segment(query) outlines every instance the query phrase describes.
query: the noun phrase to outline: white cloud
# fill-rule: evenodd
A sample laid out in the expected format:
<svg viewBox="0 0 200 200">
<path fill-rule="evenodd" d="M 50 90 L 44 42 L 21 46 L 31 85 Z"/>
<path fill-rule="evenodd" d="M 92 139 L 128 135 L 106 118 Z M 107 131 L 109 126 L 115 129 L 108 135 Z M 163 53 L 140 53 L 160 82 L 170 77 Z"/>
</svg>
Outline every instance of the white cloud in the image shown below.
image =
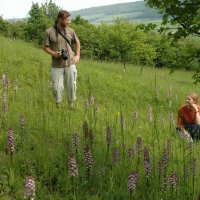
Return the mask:
<svg viewBox="0 0 200 200">
<path fill-rule="evenodd" d="M 32 2 L 37 3 L 35 2 L 42 3 L 46 2 L 46 0 L 0 0 L 0 15 L 3 15 L 3 18 L 7 19 L 16 18 L 23 18 L 27 16 L 32 4 Z M 94 7 L 97 6 L 108 5 L 118 3 L 132 2 L 137 0 L 106 0 L 105 2 L 101 0 L 75 0 L 71 1 L 61 0 L 55 0 L 57 1 L 52 1 L 54 2 L 60 7 L 69 11 L 78 10 L 84 8 Z"/>
</svg>

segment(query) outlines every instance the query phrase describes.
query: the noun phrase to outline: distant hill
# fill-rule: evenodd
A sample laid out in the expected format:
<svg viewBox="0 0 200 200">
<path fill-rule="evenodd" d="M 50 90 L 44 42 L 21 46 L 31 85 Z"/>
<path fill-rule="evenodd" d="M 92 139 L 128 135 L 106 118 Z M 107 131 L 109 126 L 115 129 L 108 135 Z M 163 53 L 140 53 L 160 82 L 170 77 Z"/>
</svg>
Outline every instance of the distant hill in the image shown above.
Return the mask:
<svg viewBox="0 0 200 200">
<path fill-rule="evenodd" d="M 133 21 L 141 23 L 147 23 L 152 22 L 160 24 L 162 16 L 158 14 L 158 10 L 146 7 L 144 1 L 135 1 L 137 2 L 123 3 L 116 4 L 110 5 L 97 7 L 93 7 L 79 10 L 75 11 L 70 11 L 71 15 L 72 13 L 72 18 L 73 18 L 79 15 L 83 18 L 87 20 L 92 23 L 98 24 L 102 22 L 111 23 L 114 19 L 118 17 L 122 17 L 124 21 Z M 19 18 L 17 19 L 7 19 L 7 21 L 11 22 L 22 21 L 27 19 L 25 18 Z"/>
<path fill-rule="evenodd" d="M 8 22 L 13 23 L 20 21 L 26 21 L 28 19 L 24 18 L 15 18 L 11 19 L 4 19 Z"/>
<path fill-rule="evenodd" d="M 126 21 L 130 21 L 143 22 L 143 23 L 148 22 L 158 22 L 161 20 L 161 16 L 156 9 L 152 9 L 145 6 L 145 2 L 143 1 L 135 1 L 137 2 L 123 3 L 118 4 L 103 6 L 99 7 L 95 7 L 83 9 L 76 11 L 71 11 L 72 17 L 79 15 L 85 19 L 93 23 L 98 23 L 105 22 L 109 23 L 113 21 L 114 18 L 121 17 Z"/>
</svg>

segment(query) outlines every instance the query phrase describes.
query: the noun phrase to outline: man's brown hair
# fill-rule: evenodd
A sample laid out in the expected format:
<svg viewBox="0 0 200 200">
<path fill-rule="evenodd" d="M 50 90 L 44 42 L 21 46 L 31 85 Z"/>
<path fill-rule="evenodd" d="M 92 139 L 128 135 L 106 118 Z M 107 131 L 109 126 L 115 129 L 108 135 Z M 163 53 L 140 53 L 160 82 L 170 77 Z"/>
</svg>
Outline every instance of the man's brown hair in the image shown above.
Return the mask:
<svg viewBox="0 0 200 200">
<path fill-rule="evenodd" d="M 64 10 L 60 10 L 55 21 L 54 26 L 54 27 L 56 31 L 56 36 L 58 36 L 58 29 L 57 27 L 58 19 L 62 18 L 60 19 L 62 19 L 66 17 L 70 17 L 71 15 L 68 11 Z"/>
<path fill-rule="evenodd" d="M 59 18 L 63 18 L 62 19 L 66 17 L 70 17 L 71 15 L 68 11 L 64 10 L 60 10 L 57 16 L 56 22 Z"/>
</svg>

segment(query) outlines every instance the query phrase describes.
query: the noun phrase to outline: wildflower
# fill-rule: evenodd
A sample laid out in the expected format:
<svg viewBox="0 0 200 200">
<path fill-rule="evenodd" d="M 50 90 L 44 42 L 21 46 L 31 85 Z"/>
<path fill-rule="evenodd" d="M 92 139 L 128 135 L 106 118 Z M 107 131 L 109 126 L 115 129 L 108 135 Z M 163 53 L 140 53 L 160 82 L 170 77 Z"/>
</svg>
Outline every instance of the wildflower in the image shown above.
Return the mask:
<svg viewBox="0 0 200 200">
<path fill-rule="evenodd" d="M 93 160 L 90 148 L 87 144 L 84 148 L 84 165 L 86 168 L 87 169 L 91 170 L 89 169 L 93 168 L 94 163 Z"/>
<path fill-rule="evenodd" d="M 149 104 L 148 107 L 148 119 L 149 123 L 151 123 L 153 119 L 153 109 Z"/>
<path fill-rule="evenodd" d="M 184 177 L 186 180 L 187 181 L 189 177 L 189 170 L 188 166 L 185 166 L 184 169 Z"/>
<path fill-rule="evenodd" d="M 85 102 L 85 109 L 86 111 L 89 110 L 89 103 L 87 99 Z"/>
<path fill-rule="evenodd" d="M 138 112 L 136 110 L 133 114 L 133 121 L 135 122 L 138 118 Z"/>
<path fill-rule="evenodd" d="M 89 132 L 89 136 L 91 144 L 93 144 L 94 136 L 94 134 L 92 128 L 90 128 Z"/>
<path fill-rule="evenodd" d="M 8 152 L 9 154 L 13 154 L 15 149 L 14 146 L 14 137 L 13 130 L 11 127 L 8 131 L 7 142 L 7 146 Z"/>
<path fill-rule="evenodd" d="M 95 98 L 92 96 L 90 96 L 89 98 L 89 102 L 92 106 L 94 104 Z"/>
<path fill-rule="evenodd" d="M 150 156 L 149 149 L 148 148 L 144 148 L 144 161 L 150 162 Z"/>
<path fill-rule="evenodd" d="M 197 165 L 196 160 L 197 159 L 193 158 L 192 157 L 190 165 L 191 173 L 194 177 L 196 175 L 196 171 Z"/>
<path fill-rule="evenodd" d="M 165 124 L 165 120 L 163 116 L 161 116 L 160 119 L 161 124 L 164 125 Z"/>
<path fill-rule="evenodd" d="M 24 126 L 25 121 L 24 116 L 25 115 L 21 115 L 20 117 L 20 121 L 19 119 L 21 127 L 23 128 Z"/>
<path fill-rule="evenodd" d="M 4 73 L 2 76 L 2 79 L 3 84 L 4 86 L 5 82 L 6 77 Z"/>
<path fill-rule="evenodd" d="M 172 145 L 170 141 L 171 140 L 167 140 L 166 145 L 166 150 L 168 154 L 168 156 L 171 152 L 171 145 Z"/>
<path fill-rule="evenodd" d="M 18 87 L 15 83 L 14 88 L 15 93 L 18 89 Z"/>
<path fill-rule="evenodd" d="M 159 97 L 160 95 L 160 87 L 158 85 L 156 88 L 156 96 Z"/>
<path fill-rule="evenodd" d="M 7 98 L 7 95 L 5 91 L 2 96 L 3 101 L 5 102 Z"/>
<path fill-rule="evenodd" d="M 147 148 L 146 148 L 144 150 L 144 168 L 146 176 L 148 177 L 151 171 L 150 157 L 149 153 L 149 149 Z"/>
<path fill-rule="evenodd" d="M 128 150 L 128 155 L 130 159 L 132 159 L 134 155 L 134 146 L 132 145 Z"/>
<path fill-rule="evenodd" d="M 141 137 L 137 137 L 136 144 L 136 149 L 139 153 L 141 151 L 142 147 L 142 138 Z"/>
<path fill-rule="evenodd" d="M 121 115 L 121 121 L 120 119 L 121 126 L 121 130 L 124 130 L 125 128 L 125 120 L 122 114 Z"/>
<path fill-rule="evenodd" d="M 73 138 L 72 142 L 73 146 L 77 147 L 79 145 L 79 141 L 80 139 L 78 134 L 76 132 L 73 136 Z"/>
<path fill-rule="evenodd" d="M 167 149 L 165 148 L 163 152 L 162 163 L 165 170 L 168 166 L 169 158 L 169 153 Z"/>
<path fill-rule="evenodd" d="M 150 175 L 151 171 L 151 166 L 150 162 L 149 162 L 145 160 L 144 163 L 144 167 L 145 175 L 148 177 Z"/>
<path fill-rule="evenodd" d="M 95 105 L 94 110 L 96 111 L 94 112 L 99 112 L 99 105 L 97 105 L 99 104 Z"/>
<path fill-rule="evenodd" d="M 163 180 L 163 189 L 165 192 L 169 191 L 170 187 L 171 180 L 169 176 L 164 175 Z"/>
<path fill-rule="evenodd" d="M 131 173 L 128 178 L 128 190 L 129 192 L 133 192 L 137 189 L 136 188 L 139 178 L 139 173 L 135 171 L 131 172 Z"/>
<path fill-rule="evenodd" d="M 83 132 L 85 136 L 85 138 L 87 138 L 89 133 L 89 127 L 87 121 L 84 121 L 83 124 Z"/>
<path fill-rule="evenodd" d="M 164 172 L 163 164 L 162 160 L 159 160 L 158 165 L 158 170 L 159 174 L 162 174 L 163 170 Z"/>
<path fill-rule="evenodd" d="M 8 87 L 10 83 L 9 79 L 6 77 L 5 80 L 5 85 Z"/>
<path fill-rule="evenodd" d="M 172 86 L 170 86 L 168 93 L 168 98 L 171 98 L 172 96 Z"/>
<path fill-rule="evenodd" d="M 69 175 L 75 177 L 79 176 L 78 175 L 78 170 L 75 157 L 71 156 L 70 155 L 68 161 L 69 171 Z"/>
<path fill-rule="evenodd" d="M 110 146 L 112 141 L 112 130 L 110 126 L 108 126 L 106 130 L 106 142 L 108 146 Z"/>
<path fill-rule="evenodd" d="M 101 167 L 99 170 L 99 175 L 101 176 L 105 176 L 105 167 Z"/>
<path fill-rule="evenodd" d="M 5 115 L 8 111 L 8 107 L 6 102 L 3 102 L 2 106 L 2 110 Z"/>
<path fill-rule="evenodd" d="M 119 150 L 118 149 L 114 149 L 112 156 L 112 161 L 113 165 L 116 165 L 119 160 L 119 155 L 120 157 Z"/>
<path fill-rule="evenodd" d="M 177 187 L 178 183 L 178 177 L 173 171 L 170 176 L 170 180 L 171 184 L 174 189 Z"/>
<path fill-rule="evenodd" d="M 174 116 L 172 111 L 170 111 L 169 117 L 170 121 L 169 119 L 170 125 L 170 127 L 174 126 L 174 122 L 175 124 L 174 120 Z"/>
<path fill-rule="evenodd" d="M 34 187 L 36 187 L 34 178 L 31 176 L 27 176 L 25 182 L 24 192 L 24 196 L 25 200 L 27 198 L 31 198 L 29 199 L 34 200 L 35 198 L 35 192 L 36 188 Z"/>
</svg>

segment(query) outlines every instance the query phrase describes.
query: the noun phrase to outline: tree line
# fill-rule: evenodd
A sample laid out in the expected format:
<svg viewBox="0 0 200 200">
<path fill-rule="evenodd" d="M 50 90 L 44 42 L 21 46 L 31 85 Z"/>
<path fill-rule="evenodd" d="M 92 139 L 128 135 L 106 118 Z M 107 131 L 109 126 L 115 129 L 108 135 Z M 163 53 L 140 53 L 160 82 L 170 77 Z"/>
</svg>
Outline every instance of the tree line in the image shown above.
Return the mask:
<svg viewBox="0 0 200 200">
<path fill-rule="evenodd" d="M 200 53 L 199 48 L 200 40 L 188 38 L 175 41 L 166 34 L 160 34 L 154 30 L 155 26 L 151 24 L 148 25 L 136 24 L 132 22 L 127 22 L 120 18 L 114 19 L 112 24 L 101 23 L 100 25 L 95 25 L 80 17 L 82 16 L 78 16 L 72 20 L 71 26 L 77 34 L 81 42 L 81 56 L 85 58 L 102 62 L 103 61 L 122 62 L 125 72 L 127 63 L 143 66 L 154 66 L 159 68 L 166 67 L 173 69 L 198 70 L 200 63 Z M 47 28 L 53 25 L 58 12 L 61 8 L 50 0 L 43 4 L 33 3 L 27 19 L 21 21 L 9 22 L 0 17 L 0 31 L 2 35 L 15 39 L 19 39 L 31 42 L 37 45 L 41 46 L 44 37 L 44 33 Z"/>
</svg>

